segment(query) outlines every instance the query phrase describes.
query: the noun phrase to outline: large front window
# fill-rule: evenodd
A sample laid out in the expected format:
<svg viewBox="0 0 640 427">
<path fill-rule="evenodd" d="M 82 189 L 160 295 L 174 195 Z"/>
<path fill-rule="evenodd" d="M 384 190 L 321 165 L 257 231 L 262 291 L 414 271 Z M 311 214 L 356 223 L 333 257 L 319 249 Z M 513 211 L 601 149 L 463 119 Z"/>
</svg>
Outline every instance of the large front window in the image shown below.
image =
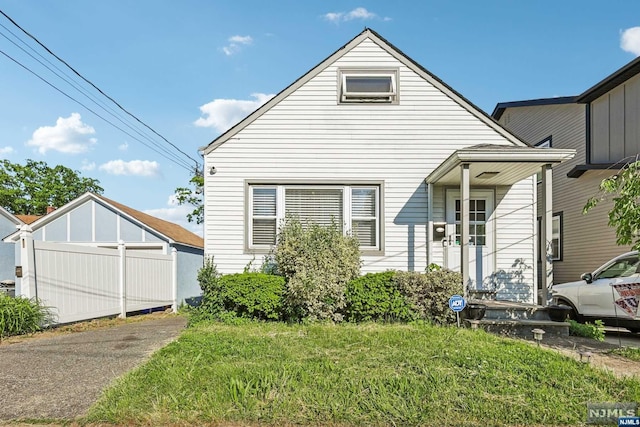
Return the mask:
<svg viewBox="0 0 640 427">
<path fill-rule="evenodd" d="M 325 226 L 335 223 L 345 233 L 349 232 L 358 238 L 362 249 L 380 249 L 380 241 L 379 186 L 363 185 L 250 185 L 249 192 L 250 197 L 249 246 L 253 248 L 267 248 L 275 244 L 278 226 L 287 214 L 297 217 L 304 225 L 312 223 Z"/>
</svg>

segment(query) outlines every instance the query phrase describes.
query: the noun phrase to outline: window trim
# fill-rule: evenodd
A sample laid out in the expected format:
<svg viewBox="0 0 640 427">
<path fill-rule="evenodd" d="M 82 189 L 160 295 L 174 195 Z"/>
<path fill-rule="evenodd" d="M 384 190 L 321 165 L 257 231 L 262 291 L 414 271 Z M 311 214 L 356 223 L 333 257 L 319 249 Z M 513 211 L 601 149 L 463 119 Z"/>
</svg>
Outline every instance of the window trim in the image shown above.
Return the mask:
<svg viewBox="0 0 640 427">
<path fill-rule="evenodd" d="M 558 253 L 556 257 L 552 257 L 551 261 L 563 261 L 563 234 L 564 230 L 563 212 L 552 213 L 552 230 L 553 228 L 553 221 L 557 219 L 559 221 L 558 234 Z M 541 228 L 542 222 L 542 217 L 537 217 L 537 226 L 538 240 L 537 244 L 538 248 L 537 261 L 540 262 L 542 261 L 543 246 L 542 243 L 544 242 L 543 235 Z M 546 242 L 544 246 L 546 247 Z M 553 234 L 552 237 L 553 240 Z"/>
<path fill-rule="evenodd" d="M 398 104 L 399 94 L 398 69 L 392 68 L 344 68 L 338 70 L 337 93 L 337 104 L 342 105 L 382 104 L 387 105 Z M 388 76 L 391 78 L 391 92 L 355 92 L 349 93 L 345 92 L 347 79 L 351 76 L 371 77 Z M 349 95 L 352 99 L 346 99 Z"/>
<path fill-rule="evenodd" d="M 350 226 L 346 231 L 351 231 L 352 218 L 351 197 L 351 189 L 357 187 L 376 187 L 376 209 L 377 219 L 376 223 L 377 239 L 377 247 L 361 247 L 361 255 L 385 255 L 385 224 L 383 202 L 384 204 L 384 181 L 317 180 L 307 180 L 303 181 L 291 180 L 245 180 L 244 215 L 245 222 L 244 227 L 244 254 L 266 254 L 270 252 L 272 246 L 254 246 L 251 241 L 252 233 L 252 187 L 259 187 L 276 188 L 277 229 L 285 215 L 285 208 L 284 191 L 286 187 L 312 188 L 325 187 L 340 187 L 349 191 L 343 191 L 343 221 Z"/>
</svg>

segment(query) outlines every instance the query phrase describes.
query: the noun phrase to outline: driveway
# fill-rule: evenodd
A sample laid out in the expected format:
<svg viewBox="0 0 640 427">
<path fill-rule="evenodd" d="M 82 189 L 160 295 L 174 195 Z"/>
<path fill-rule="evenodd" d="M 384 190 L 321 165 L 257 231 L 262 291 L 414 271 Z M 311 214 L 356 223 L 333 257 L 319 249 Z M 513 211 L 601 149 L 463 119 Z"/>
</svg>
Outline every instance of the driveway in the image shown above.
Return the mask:
<svg viewBox="0 0 640 427">
<path fill-rule="evenodd" d="M 640 334 L 631 333 L 631 332 L 624 328 L 605 327 L 605 341 L 618 346 L 631 347 L 636 348 L 640 348 Z"/>
<path fill-rule="evenodd" d="M 0 345 L 0 421 L 20 419 L 71 419 L 84 415 L 106 387 L 115 379 L 146 361 L 151 354 L 179 336 L 186 324 L 186 318 L 179 316 L 151 317 L 142 321 L 75 333 L 55 335 L 51 337 L 36 337 L 12 344 L 4 343 Z"/>
</svg>

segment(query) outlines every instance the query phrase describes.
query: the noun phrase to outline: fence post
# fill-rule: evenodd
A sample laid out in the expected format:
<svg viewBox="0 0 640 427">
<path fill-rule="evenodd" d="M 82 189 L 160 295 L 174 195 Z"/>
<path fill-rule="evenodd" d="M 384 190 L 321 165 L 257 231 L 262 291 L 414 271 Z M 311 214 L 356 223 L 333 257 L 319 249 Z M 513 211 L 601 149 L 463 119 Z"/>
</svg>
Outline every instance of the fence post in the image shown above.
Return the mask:
<svg viewBox="0 0 640 427">
<path fill-rule="evenodd" d="M 178 282 L 177 255 L 177 249 L 173 246 L 171 250 L 172 260 L 172 311 L 177 314 L 178 304 L 178 298 L 177 294 L 178 289 L 178 285 L 177 280 Z"/>
<path fill-rule="evenodd" d="M 124 240 L 118 240 L 119 264 L 119 280 L 120 302 L 120 318 L 126 318 L 127 309 L 126 306 L 126 249 Z"/>
<path fill-rule="evenodd" d="M 22 275 L 20 285 L 20 295 L 27 298 L 37 297 L 35 262 L 35 256 L 33 236 L 31 227 L 25 224 L 20 229 L 20 261 L 22 269 Z"/>
</svg>

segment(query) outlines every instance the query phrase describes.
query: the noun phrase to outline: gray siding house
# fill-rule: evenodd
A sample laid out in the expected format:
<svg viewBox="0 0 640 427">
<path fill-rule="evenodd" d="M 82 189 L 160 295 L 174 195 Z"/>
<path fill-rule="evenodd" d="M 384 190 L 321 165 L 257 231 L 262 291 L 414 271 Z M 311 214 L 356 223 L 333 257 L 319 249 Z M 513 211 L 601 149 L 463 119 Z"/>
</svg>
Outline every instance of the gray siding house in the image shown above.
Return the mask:
<svg viewBox="0 0 640 427">
<path fill-rule="evenodd" d="M 467 291 L 495 291 L 500 299 L 536 302 L 536 205 L 544 204 L 544 232 L 551 233 L 551 166 L 573 157 L 574 150 L 536 150 L 505 129 L 449 86 L 369 28 L 365 30 L 243 120 L 202 149 L 205 161 L 205 256 L 214 256 L 221 273 L 241 272 L 248 263 L 261 261 L 275 243 L 279 224 L 287 213 L 325 225 L 333 219 L 360 239 L 364 273 L 390 269 L 423 271 L 432 263 L 462 272 Z M 544 174 L 545 191 L 541 201 L 537 201 L 535 173 Z"/>
<path fill-rule="evenodd" d="M 576 150 L 576 156 L 553 169 L 553 232 L 548 244 L 553 259 L 554 283 L 560 283 L 578 280 L 581 273 L 592 271 L 598 266 L 630 248 L 616 245 L 615 230 L 608 226 L 608 212 L 612 206 L 608 203 L 602 203 L 586 215 L 582 215 L 582 209 L 589 198 L 597 194 L 600 182 L 613 174 L 627 163 L 637 160 L 640 150 L 640 57 L 615 72 L 578 96 L 498 103 L 492 115 L 501 124 L 525 141 L 535 146 Z"/>
<path fill-rule="evenodd" d="M 0 281 L 14 280 L 15 271 L 14 254 L 15 253 L 14 244 L 0 241 Z M 6 236 L 15 232 L 18 227 L 24 224 L 18 217 L 12 214 L 0 206 L 0 237 Z"/>
<path fill-rule="evenodd" d="M 127 251 L 140 251 L 166 254 L 171 254 L 172 247 L 177 249 L 177 299 L 178 303 L 201 295 L 201 290 L 197 281 L 197 274 L 203 263 L 203 239 L 195 234 L 176 224 L 159 219 L 99 195 L 86 193 L 78 198 L 44 216 L 40 217 L 29 225 L 31 229 L 34 240 L 55 243 L 64 243 L 92 247 L 116 249 L 120 241 L 124 242 Z M 14 265 L 21 265 L 19 245 L 20 233 L 13 228 L 14 233 L 7 237 L 4 241 L 17 242 L 12 245 L 12 279 Z M 16 295 L 21 294 L 20 279 L 16 278 Z"/>
</svg>

